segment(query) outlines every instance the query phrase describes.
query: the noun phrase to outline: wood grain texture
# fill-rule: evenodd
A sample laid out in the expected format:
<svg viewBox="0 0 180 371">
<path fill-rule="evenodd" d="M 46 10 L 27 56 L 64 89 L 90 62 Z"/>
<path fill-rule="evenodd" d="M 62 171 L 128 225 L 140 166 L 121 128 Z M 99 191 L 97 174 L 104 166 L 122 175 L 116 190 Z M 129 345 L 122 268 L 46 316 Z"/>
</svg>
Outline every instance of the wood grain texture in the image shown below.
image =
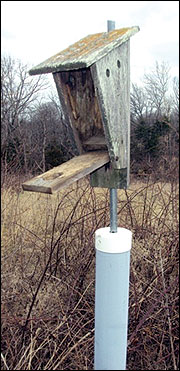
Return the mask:
<svg viewBox="0 0 180 371">
<path fill-rule="evenodd" d="M 106 140 L 110 157 L 112 164 L 115 169 L 129 168 L 130 130 L 130 80 L 129 39 L 128 41 L 110 52 L 110 53 L 90 67 L 98 100 L 102 118 Z"/>
<path fill-rule="evenodd" d="M 60 103 L 61 108 L 63 113 L 65 124 L 68 128 L 70 131 L 72 137 L 72 141 L 74 145 L 75 154 L 78 155 L 83 153 L 83 149 L 82 144 L 80 140 L 78 131 L 76 129 L 75 125 L 73 125 L 73 113 L 71 109 L 71 105 L 67 96 L 65 83 L 63 82 L 62 75 L 59 73 L 54 73 L 53 76 L 56 86 L 59 97 Z"/>
<path fill-rule="evenodd" d="M 93 136 L 104 136 L 104 131 L 99 107 L 90 70 L 89 68 L 86 69 L 81 69 L 77 71 L 71 71 L 54 73 L 54 78 L 59 95 L 60 102 L 64 113 L 66 117 L 67 125 L 71 126 L 74 137 L 79 155 L 87 151 L 87 146 L 82 144 Z M 99 145 L 92 149 L 102 149 Z"/>
<path fill-rule="evenodd" d="M 139 26 L 133 26 L 106 32 L 89 35 L 82 39 L 78 41 L 64 50 L 49 58 L 43 62 L 38 65 L 34 67 L 29 71 L 30 75 L 34 75 L 39 74 L 61 71 L 76 70 L 74 69 L 86 68 L 90 66 L 98 60 L 99 60 L 109 53 L 113 49 L 117 47 L 125 42 L 133 35 L 139 31 Z"/>
<path fill-rule="evenodd" d="M 42 174 L 37 176 L 30 180 L 23 183 L 22 186 L 23 190 L 28 191 L 39 192 L 51 194 L 58 191 L 62 188 L 66 187 L 78 180 L 89 174 L 98 168 L 102 167 L 105 164 L 109 162 L 109 156 L 107 151 L 94 151 L 78 156 Z"/>
</svg>

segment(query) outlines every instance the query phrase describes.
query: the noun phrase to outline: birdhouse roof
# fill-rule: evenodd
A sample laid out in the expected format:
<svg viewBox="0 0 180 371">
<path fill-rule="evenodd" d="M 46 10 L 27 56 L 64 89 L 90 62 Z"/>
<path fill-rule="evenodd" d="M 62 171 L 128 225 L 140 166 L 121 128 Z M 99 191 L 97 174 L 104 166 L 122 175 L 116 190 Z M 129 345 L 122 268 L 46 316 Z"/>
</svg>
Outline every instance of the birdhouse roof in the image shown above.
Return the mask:
<svg viewBox="0 0 180 371">
<path fill-rule="evenodd" d="M 119 46 L 126 41 L 139 30 L 139 26 L 135 26 L 114 30 L 109 32 L 99 33 L 89 35 L 70 46 L 64 50 L 49 58 L 43 62 L 36 66 L 32 68 L 29 72 L 30 75 L 42 74 L 47 73 L 51 73 L 61 71 L 76 70 L 82 68 L 86 68 L 90 66 L 97 61 L 109 53 L 113 49 Z"/>
</svg>

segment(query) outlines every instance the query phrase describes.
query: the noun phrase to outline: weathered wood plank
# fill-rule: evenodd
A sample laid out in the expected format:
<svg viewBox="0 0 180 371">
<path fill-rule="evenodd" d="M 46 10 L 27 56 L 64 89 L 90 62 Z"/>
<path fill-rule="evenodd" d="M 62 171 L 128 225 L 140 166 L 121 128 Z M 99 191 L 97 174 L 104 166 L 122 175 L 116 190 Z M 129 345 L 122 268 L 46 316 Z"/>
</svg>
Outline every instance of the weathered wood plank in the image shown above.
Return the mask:
<svg viewBox="0 0 180 371">
<path fill-rule="evenodd" d="M 76 129 L 75 125 L 73 125 L 73 114 L 69 100 L 67 97 L 66 92 L 66 87 L 62 77 L 62 73 L 54 73 L 53 76 L 56 86 L 59 97 L 61 108 L 64 116 L 64 120 L 66 125 L 68 129 L 71 133 L 71 137 L 74 147 L 75 155 L 79 155 L 83 153 L 83 150 L 78 131 Z"/>
<path fill-rule="evenodd" d="M 125 42 L 133 35 L 139 31 L 139 26 L 133 26 L 135 27 L 130 27 L 119 29 L 114 30 L 110 32 L 98 33 L 97 34 L 89 35 L 70 46 L 61 52 L 49 58 L 45 61 L 34 67 L 29 71 L 30 75 L 40 74 L 53 72 L 73 70 L 83 68 L 87 68 L 98 60 L 99 60 L 107 54 L 113 49 Z"/>
<path fill-rule="evenodd" d="M 102 118 L 106 140 L 110 157 L 112 164 L 115 169 L 121 169 L 128 168 L 129 162 L 129 150 L 130 116 L 130 70 L 129 63 L 130 65 L 129 50 L 129 40 L 119 47 L 111 51 L 110 53 L 90 67 L 98 100 Z"/>
<path fill-rule="evenodd" d="M 67 116 L 66 117 L 67 124 L 71 126 L 76 144 L 80 155 L 86 151 L 86 147 L 82 146 L 82 143 L 87 140 L 93 136 L 98 135 L 104 136 L 104 131 L 99 107 L 97 98 L 95 94 L 94 86 L 92 76 L 89 68 L 85 69 L 81 69 L 77 71 L 58 72 L 53 74 L 56 85 L 58 92 L 61 105 L 63 109 L 63 113 Z"/>
<path fill-rule="evenodd" d="M 23 190 L 28 191 L 38 192 L 51 194 L 58 191 L 62 188 L 66 187 L 78 180 L 89 174 L 95 170 L 101 167 L 105 164 L 109 162 L 109 156 L 107 151 L 92 151 L 94 152 L 89 152 L 76 157 L 42 174 L 37 176 L 32 179 L 25 182 L 22 185 Z"/>
</svg>

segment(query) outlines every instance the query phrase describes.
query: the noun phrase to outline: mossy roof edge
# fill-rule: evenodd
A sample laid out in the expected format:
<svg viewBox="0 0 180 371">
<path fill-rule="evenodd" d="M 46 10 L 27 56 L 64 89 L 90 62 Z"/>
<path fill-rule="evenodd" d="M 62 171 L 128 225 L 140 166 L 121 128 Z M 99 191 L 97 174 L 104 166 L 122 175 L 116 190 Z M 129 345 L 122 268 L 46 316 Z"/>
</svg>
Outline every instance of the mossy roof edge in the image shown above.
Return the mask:
<svg viewBox="0 0 180 371">
<path fill-rule="evenodd" d="M 128 40 L 130 37 L 139 31 L 139 26 L 132 26 L 134 27 L 129 27 L 115 30 L 108 32 L 89 35 L 82 39 L 60 52 L 34 67 L 29 71 L 29 75 L 35 75 L 39 74 L 52 73 L 60 71 L 65 71 L 78 69 L 83 68 L 87 68 L 110 52 L 112 49 L 117 47 Z"/>
</svg>

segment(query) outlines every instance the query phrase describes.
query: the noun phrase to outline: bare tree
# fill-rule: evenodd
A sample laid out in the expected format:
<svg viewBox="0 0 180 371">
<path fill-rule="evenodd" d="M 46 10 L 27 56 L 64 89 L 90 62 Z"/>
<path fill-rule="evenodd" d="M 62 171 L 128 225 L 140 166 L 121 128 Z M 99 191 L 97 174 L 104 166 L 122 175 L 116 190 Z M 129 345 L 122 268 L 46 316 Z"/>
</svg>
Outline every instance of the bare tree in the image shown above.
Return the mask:
<svg viewBox="0 0 180 371">
<path fill-rule="evenodd" d="M 168 92 L 169 91 L 170 75 L 169 73 L 170 69 L 169 65 L 165 62 L 162 62 L 160 65 L 156 60 L 155 66 L 151 71 L 150 73 L 146 73 L 144 76 L 144 87 L 151 112 L 155 112 L 156 113 L 156 117 L 159 118 L 165 115 L 168 116 L 169 114 L 170 108 Z"/>
<path fill-rule="evenodd" d="M 131 121 L 132 123 L 136 123 L 137 121 L 141 120 L 149 115 L 148 104 L 146 93 L 144 87 L 140 87 L 135 83 L 136 84 L 132 84 L 131 97 L 130 95 L 131 115 Z"/>
<path fill-rule="evenodd" d="M 28 71 L 29 69 L 27 65 L 23 65 L 20 61 L 14 59 L 9 56 L 3 56 L 1 59 L 1 150 L 2 158 L 5 160 L 9 154 L 10 147 L 15 149 L 17 156 L 24 154 L 25 156 L 24 125 L 24 121 L 28 116 L 33 104 L 40 98 L 40 92 L 47 88 L 48 84 L 45 78 L 40 76 L 35 78 L 30 77 Z"/>
<path fill-rule="evenodd" d="M 144 74 L 143 81 L 143 86 L 139 86 L 136 84 L 132 84 L 131 95 L 131 119 L 132 123 L 136 122 L 140 120 L 145 120 L 150 122 L 154 119 L 159 119 L 165 116 L 169 116 L 171 107 L 170 100 L 169 89 L 170 81 L 170 77 L 169 72 L 170 68 L 167 63 L 163 62 L 160 65 L 157 61 L 154 66 L 149 73 Z"/>
<path fill-rule="evenodd" d="M 31 115 L 30 122 L 31 128 L 33 135 L 33 146 L 31 149 L 32 153 L 31 155 L 36 163 L 37 166 L 43 173 L 46 169 L 46 148 L 50 143 L 55 141 L 60 144 L 61 140 L 62 133 L 61 122 L 57 111 L 55 107 L 52 102 L 47 102 L 42 104 L 38 104 L 33 111 Z"/>
<path fill-rule="evenodd" d="M 176 115 L 178 123 L 179 123 L 179 81 L 178 77 L 174 77 L 173 80 L 173 86 L 172 101 L 172 105 L 174 112 L 175 116 Z"/>
<path fill-rule="evenodd" d="M 154 168 L 163 160 L 165 165 L 162 166 L 167 169 L 173 159 L 178 156 L 178 147 L 179 131 L 178 127 L 179 123 L 179 82 L 177 78 L 171 79 L 170 74 L 170 68 L 168 64 L 163 61 L 160 65 L 157 61 L 150 72 L 144 75 L 143 84 L 142 88 L 136 84 L 132 84 L 131 97 L 131 153 L 133 161 L 138 167 L 144 161 L 143 166 L 149 164 Z M 171 86 L 174 86 L 171 93 Z"/>
</svg>

